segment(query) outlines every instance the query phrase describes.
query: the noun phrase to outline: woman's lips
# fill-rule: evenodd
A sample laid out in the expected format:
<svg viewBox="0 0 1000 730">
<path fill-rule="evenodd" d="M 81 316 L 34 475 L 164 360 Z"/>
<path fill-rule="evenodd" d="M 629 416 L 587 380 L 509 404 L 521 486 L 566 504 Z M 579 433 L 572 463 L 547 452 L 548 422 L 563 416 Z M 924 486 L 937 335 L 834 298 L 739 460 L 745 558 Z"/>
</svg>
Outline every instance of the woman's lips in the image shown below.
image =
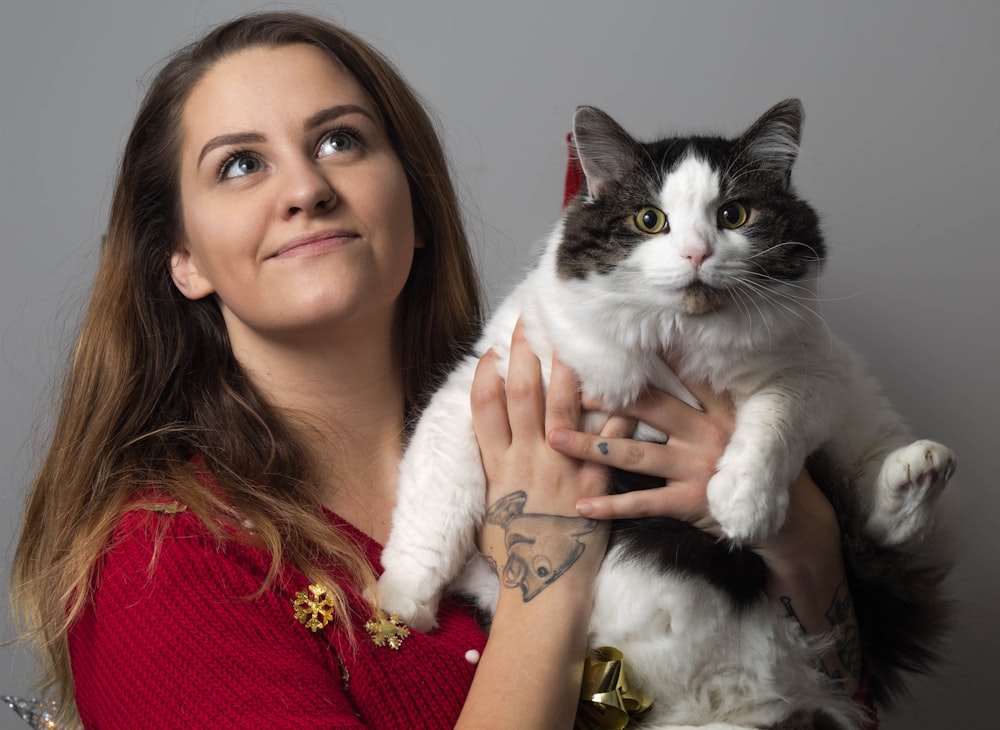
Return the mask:
<svg viewBox="0 0 1000 730">
<path fill-rule="evenodd" d="M 327 231 L 298 236 L 288 241 L 269 257 L 277 259 L 315 254 L 341 247 L 355 239 L 356 235 L 343 231 Z"/>
</svg>

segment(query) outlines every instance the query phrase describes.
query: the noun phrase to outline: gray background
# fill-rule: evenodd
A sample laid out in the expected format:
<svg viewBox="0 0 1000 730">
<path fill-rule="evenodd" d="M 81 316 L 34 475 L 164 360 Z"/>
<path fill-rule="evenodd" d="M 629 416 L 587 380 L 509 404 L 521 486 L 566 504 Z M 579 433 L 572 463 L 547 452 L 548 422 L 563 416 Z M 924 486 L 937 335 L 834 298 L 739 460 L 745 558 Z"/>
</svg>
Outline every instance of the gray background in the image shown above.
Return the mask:
<svg viewBox="0 0 1000 730">
<path fill-rule="evenodd" d="M 1000 554 L 1000 490 L 987 465 L 998 444 L 998 265 L 996 177 L 1000 160 L 999 3 L 913 0 L 814 2 L 583 2 L 345 0 L 295 4 L 347 24 L 395 60 L 439 116 L 493 301 L 505 292 L 559 212 L 563 170 L 563 139 L 576 104 L 601 105 L 640 137 L 672 129 L 738 130 L 779 99 L 798 95 L 808 114 L 797 188 L 823 212 L 831 256 L 822 292 L 828 325 L 864 352 L 888 393 L 919 434 L 952 444 L 960 456 L 960 472 L 949 496 L 963 553 L 950 585 L 962 604 L 960 624 L 948 647 L 949 662 L 934 679 L 914 682 L 916 701 L 885 718 L 885 729 L 993 727 L 998 683 L 1000 590 L 994 566 Z M 150 67 L 205 27 L 261 5 L 233 0 L 93 0 L 86 2 L 35 0 L 0 9 L 0 430 L 0 546 L 13 548 L 26 482 L 37 460 L 37 434 L 48 422 L 52 380 L 59 371 L 92 275 L 118 155 Z M 23 648 L 0 647 L 0 693 L 27 692 L 30 661 Z M 5 602 L 9 550 L 1 563 L 0 602 Z M 0 706 L 0 730 L 23 725 Z M 0 638 L 12 636 L 7 610 L 0 613 Z"/>
</svg>

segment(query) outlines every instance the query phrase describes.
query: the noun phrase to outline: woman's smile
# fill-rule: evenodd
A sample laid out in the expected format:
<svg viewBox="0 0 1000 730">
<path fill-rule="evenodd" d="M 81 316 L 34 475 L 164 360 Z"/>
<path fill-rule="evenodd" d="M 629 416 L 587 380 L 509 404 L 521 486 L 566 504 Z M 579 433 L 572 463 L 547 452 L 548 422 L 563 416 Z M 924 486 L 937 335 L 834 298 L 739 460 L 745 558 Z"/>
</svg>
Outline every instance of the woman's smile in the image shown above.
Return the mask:
<svg viewBox="0 0 1000 730">
<path fill-rule="evenodd" d="M 285 259 L 303 256 L 307 256 L 324 253 L 350 244 L 358 238 L 356 234 L 335 230 L 306 233 L 291 239 L 284 244 L 276 251 L 266 258 L 271 259 Z"/>
</svg>

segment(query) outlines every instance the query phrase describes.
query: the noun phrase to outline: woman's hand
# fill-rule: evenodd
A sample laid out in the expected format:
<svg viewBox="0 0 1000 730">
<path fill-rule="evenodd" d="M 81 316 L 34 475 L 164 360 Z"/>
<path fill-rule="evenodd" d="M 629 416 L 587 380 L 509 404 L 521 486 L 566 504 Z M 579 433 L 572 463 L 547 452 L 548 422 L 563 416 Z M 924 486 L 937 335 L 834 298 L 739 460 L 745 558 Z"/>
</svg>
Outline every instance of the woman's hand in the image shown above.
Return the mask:
<svg viewBox="0 0 1000 730">
<path fill-rule="evenodd" d="M 474 426 L 488 485 L 488 524 L 481 533 L 481 550 L 505 571 L 504 580 L 523 580 L 522 589 L 527 596 L 536 584 L 518 571 L 527 566 L 518 563 L 527 557 L 525 543 L 510 544 L 509 528 L 533 533 L 518 535 L 517 540 L 534 539 L 530 550 L 563 551 L 545 555 L 531 552 L 532 559 L 552 561 L 551 570 L 564 569 L 579 538 L 587 547 L 586 556 L 594 569 L 603 555 L 607 528 L 581 516 L 577 511 L 578 500 L 605 495 L 608 483 L 607 466 L 560 453 L 547 445 L 546 433 L 573 431 L 580 428 L 581 406 L 578 381 L 572 371 L 557 360 L 553 362 L 548 392 L 544 393 L 540 364 L 525 338 L 520 324 L 513 334 L 506 385 L 497 372 L 497 355 L 491 351 L 480 360 L 471 394 Z M 603 430 L 606 438 L 621 438 L 632 429 L 628 419 L 612 418 Z"/>
<path fill-rule="evenodd" d="M 555 428 L 549 432 L 549 444 L 561 453 L 591 462 L 632 472 L 667 479 L 668 486 L 613 495 L 587 497 L 576 503 L 579 514 L 598 519 L 668 516 L 685 521 L 718 535 L 718 525 L 710 516 L 707 508 L 706 487 L 713 474 L 734 429 L 734 411 L 729 397 L 712 392 L 705 384 L 686 384 L 702 405 L 703 411 L 696 410 L 667 393 L 652 388 L 634 405 L 620 414 L 642 422 L 668 435 L 667 443 L 661 444 L 639 441 L 624 437 L 613 438 L 606 432 L 596 435 L 564 428 Z"/>
</svg>

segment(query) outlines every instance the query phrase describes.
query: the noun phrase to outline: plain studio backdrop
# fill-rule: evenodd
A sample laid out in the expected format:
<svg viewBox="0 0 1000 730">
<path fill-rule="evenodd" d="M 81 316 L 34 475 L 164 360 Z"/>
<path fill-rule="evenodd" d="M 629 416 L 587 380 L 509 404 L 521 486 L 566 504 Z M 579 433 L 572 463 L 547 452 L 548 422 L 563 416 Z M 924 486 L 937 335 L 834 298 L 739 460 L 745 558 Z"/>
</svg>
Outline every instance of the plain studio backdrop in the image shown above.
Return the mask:
<svg viewBox="0 0 1000 730">
<path fill-rule="evenodd" d="M 962 609 L 937 675 L 912 682 L 914 700 L 883 718 L 887 730 L 992 727 L 1000 681 L 1000 591 L 995 566 L 1000 558 L 1000 490 L 988 462 L 998 454 L 1000 269 L 996 184 L 1000 141 L 1000 3 L 914 0 L 811 2 L 689 2 L 601 0 L 572 1 L 368 0 L 263 5 L 235 0 L 33 0 L 0 9 L 0 368 L 0 543 L 4 550 L 0 599 L 6 607 L 7 577 L 27 483 L 38 461 L 38 443 L 51 421 L 52 383 L 61 371 L 95 268 L 119 153 L 151 69 L 169 52 L 216 23 L 255 9 L 290 8 L 317 12 L 354 30 L 393 59 L 434 110 L 446 141 L 491 301 L 496 302 L 526 266 L 560 210 L 566 137 L 575 106 L 590 103 L 608 111 L 640 138 L 672 130 L 737 132 L 777 101 L 797 95 L 807 111 L 803 148 L 793 179 L 800 193 L 821 211 L 831 253 L 821 289 L 826 322 L 864 353 L 887 393 L 919 435 L 946 442 L 959 454 L 959 472 L 948 497 L 962 555 L 949 583 Z M 22 647 L 0 646 L 0 694 L 29 694 L 30 657 Z M 15 715 L 0 705 L 0 730 L 25 727 Z M 12 637 L 9 610 L 0 611 L 0 641 Z"/>
</svg>

